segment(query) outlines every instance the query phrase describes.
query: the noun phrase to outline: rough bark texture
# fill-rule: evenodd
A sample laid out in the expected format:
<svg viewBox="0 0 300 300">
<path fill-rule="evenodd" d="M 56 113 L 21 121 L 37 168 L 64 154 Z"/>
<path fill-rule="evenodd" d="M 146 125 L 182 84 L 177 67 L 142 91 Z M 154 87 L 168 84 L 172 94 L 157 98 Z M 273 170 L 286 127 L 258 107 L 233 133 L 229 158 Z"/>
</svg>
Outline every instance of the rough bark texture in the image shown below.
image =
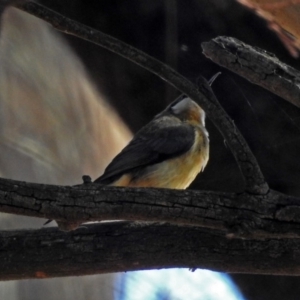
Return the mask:
<svg viewBox="0 0 300 300">
<path fill-rule="evenodd" d="M 246 81 L 232 72 L 223 69 L 222 74 L 213 85 L 214 92 L 249 144 L 259 162 L 267 181 L 273 189 L 292 195 L 300 196 L 298 176 L 299 170 L 296 162 L 300 150 L 299 133 L 296 126 L 300 128 L 297 108 L 269 92 Z M 291 58 L 274 35 L 268 31 L 266 24 L 253 14 L 232 0 L 221 1 L 217 0 L 206 1 L 192 0 L 187 6 L 186 1 L 176 1 L 178 9 L 178 23 L 174 26 L 178 29 L 177 58 L 179 72 L 189 79 L 196 79 L 200 71 L 207 79 L 220 70 L 220 67 L 201 55 L 200 43 L 220 35 L 233 36 L 247 43 L 275 53 L 281 60 L 300 70 L 299 61 Z M 134 132 L 138 130 L 166 105 L 165 92 L 167 84 L 144 70 L 122 58 L 92 44 L 70 36 L 65 36 L 80 55 L 98 87 L 109 95 L 109 100 Z M 84 24 L 96 28 L 130 44 L 163 61 L 171 53 L 165 53 L 164 46 L 165 36 L 165 11 L 163 5 L 164 1 L 147 1 L 131 0 L 129 8 L 127 1 L 92 1 L 88 3 L 81 0 L 64 1 L 54 0 L 43 2 L 47 6 Z M 211 142 L 211 157 L 208 167 L 194 182 L 192 188 L 200 190 L 243 191 L 243 180 L 229 150 L 224 144 L 223 139 L 208 119 L 207 123 Z M 246 299 L 284 299 L 295 300 L 299 298 L 299 277 L 266 276 L 262 284 L 258 275 L 247 275 L 246 286 L 252 292 L 244 294 Z M 51 298 L 50 291 L 59 289 L 47 286 L 50 280 L 41 280 L 37 283 L 43 286 L 38 298 Z M 18 283 L 26 287 L 33 283 L 33 291 L 37 291 L 36 280 L 22 281 Z M 63 286 L 72 286 L 58 277 L 57 281 Z M 187 45 L 187 51 L 180 50 L 182 45 Z M 283 278 L 290 283 L 282 286 Z M 19 295 L 24 299 L 24 287 Z M 73 184 L 77 183 L 81 173 L 79 173 Z M 76 298 L 85 299 L 90 297 L 80 297 L 77 292 Z M 88 289 L 96 293 L 89 285 Z M 12 299 L 11 292 L 7 298 Z M 291 119 L 285 116 L 284 111 Z"/>
<path fill-rule="evenodd" d="M 77 188 L 38 186 L 15 182 L 11 186 L 7 181 L 3 181 L 2 197 L 3 201 L 2 206 L 3 210 L 28 215 L 36 215 L 65 221 L 109 219 L 116 216 L 121 219 L 160 220 L 183 224 L 191 224 L 215 229 L 213 234 L 202 237 L 202 233 L 209 234 L 208 229 L 188 228 L 197 233 L 179 233 L 187 227 L 172 226 L 172 231 L 155 231 L 157 225 L 138 224 L 143 228 L 135 240 L 135 247 L 144 239 L 149 239 L 153 244 L 147 242 L 145 253 L 155 253 L 154 258 L 163 256 L 162 265 L 136 266 L 131 259 L 131 254 L 126 252 L 123 262 L 129 270 L 133 269 L 178 266 L 204 267 L 231 272 L 243 272 L 285 274 L 299 274 L 297 266 L 298 248 L 296 239 L 285 240 L 284 237 L 292 237 L 299 236 L 299 199 L 269 191 L 258 166 L 244 139 L 239 137 L 235 125 L 223 112 L 216 102 L 205 82 L 200 94 L 194 90 L 186 93 L 196 97 L 220 129 L 235 155 L 247 182 L 247 190 L 261 195 L 222 193 L 144 190 L 131 190 L 103 188 L 96 191 L 91 188 L 81 187 Z M 176 259 L 172 263 L 163 255 L 165 248 L 170 258 L 172 254 L 167 251 L 169 246 L 162 243 L 163 248 L 155 248 L 157 241 L 161 239 L 161 232 L 172 239 L 169 244 L 173 245 L 174 235 L 178 244 L 182 247 L 177 253 L 186 259 L 193 255 L 192 246 L 186 242 L 186 234 L 191 235 L 195 241 L 202 241 L 197 246 L 197 265 L 192 258 L 180 265 Z M 54 256 L 52 251 L 43 253 L 49 260 L 48 268 L 52 268 L 50 261 L 56 257 L 65 258 L 63 251 L 76 248 L 78 256 L 82 257 L 79 252 L 88 253 L 83 257 L 88 261 L 94 247 L 87 243 L 77 248 L 73 246 L 62 249 Z M 58 245 L 65 242 L 61 237 L 71 239 L 80 230 L 68 234 L 54 231 L 58 236 L 51 235 L 51 231 L 43 231 L 47 237 L 51 236 Z M 217 264 L 224 259 L 233 269 L 211 263 L 202 246 L 207 242 L 212 242 L 206 252 L 222 254 L 211 259 Z M 173 72 L 165 76 L 164 69 L 157 68 L 155 73 L 174 85 L 176 80 L 180 81 L 182 78 Z M 240 233 L 250 231 L 247 241 L 235 239 L 227 240 L 223 231 Z M 112 234 L 105 231 L 105 237 L 109 237 L 114 244 L 114 237 L 124 236 L 127 240 L 129 236 L 122 230 L 111 230 Z M 24 249 L 31 244 L 20 239 L 21 243 L 12 247 L 18 251 L 25 261 L 26 257 Z M 46 269 L 31 270 L 31 277 L 43 277 L 52 276 Z M 243 244 L 248 250 L 248 255 L 239 260 L 239 253 L 243 253 Z M 127 245 L 118 239 L 117 249 L 120 253 L 124 244 L 127 252 Z M 134 56 L 138 59 L 146 60 L 141 52 L 133 52 Z M 180 90 L 185 92 L 187 87 L 195 87 L 179 83 Z M 227 253 L 222 251 L 228 242 L 232 247 Z M 92 37 L 98 33 L 94 30 L 86 27 Z M 145 234 L 148 230 L 148 226 L 154 237 L 152 239 Z M 92 262 L 83 273 L 91 273 Z M 115 248 L 110 244 L 106 244 L 107 251 Z M 70 274 L 82 274 L 74 268 Z M 54 241 L 46 241 L 43 245 L 48 243 L 52 247 Z M 34 252 L 29 257 L 35 258 L 38 254 Z M 63 260 L 56 267 L 63 268 Z M 251 240 L 263 236 L 264 240 Z M 85 236 L 88 241 L 92 241 L 91 236 Z M 105 262 L 109 261 L 109 257 L 103 257 Z M 21 261 L 18 256 L 12 261 Z M 24 232 L 28 238 L 32 233 Z M 7 274 L 7 278 L 18 278 Z M 111 267 L 107 272 L 118 269 Z M 55 276 L 63 276 L 58 274 L 57 268 Z M 122 265 L 118 270 L 125 270 Z M 3 241 L 3 249 L 7 241 Z M 201 257 L 205 258 L 202 265 Z M 10 271 L 14 269 L 11 264 Z M 133 267 L 126 263 L 132 263 Z M 30 269 L 28 262 L 26 267 Z M 259 261 L 259 257 L 264 259 Z M 254 256 L 251 249 L 255 252 Z"/>
<path fill-rule="evenodd" d="M 261 86 L 297 106 L 300 107 L 300 72 L 290 66 L 283 63 L 273 54 L 252 46 L 246 44 L 234 38 L 228 37 L 218 37 L 208 42 L 202 43 L 203 53 L 209 58 L 218 64 L 242 76 L 251 82 Z"/>
<path fill-rule="evenodd" d="M 271 191 L 267 194 L 262 196 L 257 195 L 199 191 L 139 188 L 100 187 L 94 184 L 72 187 L 55 186 L 21 182 L 4 179 L 0 179 L 0 211 L 10 213 L 53 219 L 67 223 L 73 224 L 91 221 L 110 220 L 128 220 L 161 221 L 171 222 L 177 224 L 185 224 L 218 229 L 231 234 L 236 234 L 240 236 L 250 236 L 258 238 L 267 237 L 283 238 L 300 236 L 300 202 L 298 198 L 281 194 L 275 191 Z"/>
<path fill-rule="evenodd" d="M 114 222 L 99 224 L 87 225 L 70 233 L 65 233 L 52 228 L 32 231 L 28 230 L 3 232 L 0 233 L 0 258 L 1 262 L 0 280 L 70 276 L 160 268 L 186 267 L 192 269 L 201 268 L 232 273 L 240 273 L 300 275 L 300 239 L 288 239 L 284 240 L 272 239 L 255 240 L 229 239 L 224 236 L 223 232 L 192 227 L 179 226 L 161 223 Z"/>
</svg>

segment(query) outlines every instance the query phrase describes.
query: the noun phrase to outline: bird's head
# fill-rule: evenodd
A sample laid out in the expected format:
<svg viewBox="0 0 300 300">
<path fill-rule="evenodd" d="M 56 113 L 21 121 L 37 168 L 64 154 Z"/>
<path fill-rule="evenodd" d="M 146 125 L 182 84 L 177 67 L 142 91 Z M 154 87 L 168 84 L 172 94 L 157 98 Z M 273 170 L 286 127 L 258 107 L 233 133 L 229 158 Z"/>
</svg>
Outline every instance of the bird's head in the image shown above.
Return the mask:
<svg viewBox="0 0 300 300">
<path fill-rule="evenodd" d="M 187 122 L 193 125 L 200 125 L 205 126 L 205 113 L 199 105 L 195 102 L 186 96 L 182 95 L 170 104 L 162 113 L 163 114 L 170 114 L 178 118 L 183 122 Z"/>
</svg>

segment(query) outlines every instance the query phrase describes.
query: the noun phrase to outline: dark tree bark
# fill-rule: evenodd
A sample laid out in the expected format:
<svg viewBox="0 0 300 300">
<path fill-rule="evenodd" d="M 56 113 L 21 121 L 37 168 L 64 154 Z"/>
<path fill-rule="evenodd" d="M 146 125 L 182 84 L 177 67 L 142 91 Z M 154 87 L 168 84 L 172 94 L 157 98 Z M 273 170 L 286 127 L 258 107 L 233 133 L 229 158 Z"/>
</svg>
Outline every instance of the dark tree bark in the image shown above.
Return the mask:
<svg viewBox="0 0 300 300">
<path fill-rule="evenodd" d="M 246 44 L 234 38 L 226 37 L 219 37 L 207 42 L 202 43 L 203 53 L 209 58 L 218 64 L 242 76 L 251 82 L 257 84 L 288 101 L 294 105 L 300 108 L 300 72 L 290 66 L 283 63 L 273 54 Z"/>
<path fill-rule="evenodd" d="M 73 34 L 101 45 L 141 65 L 159 76 L 200 103 L 222 133 L 235 156 L 246 182 L 246 192 L 242 194 L 202 192 L 135 189 L 91 188 L 84 186 L 76 188 L 45 186 L 2 180 L 1 205 L 3 211 L 52 218 L 66 222 L 78 222 L 103 219 L 120 219 L 152 221 L 166 221 L 181 225 L 144 224 L 128 223 L 104 224 L 94 227 L 83 228 L 69 234 L 50 230 L 31 232 L 23 232 L 27 237 L 32 235 L 32 241 L 26 241 L 21 233 L 4 233 L 3 247 L 12 245 L 7 241 L 22 241 L 11 248 L 23 252 L 21 245 L 28 245 L 28 250 L 39 244 L 49 244 L 52 250 L 61 242 L 66 248 L 56 248 L 56 255 L 51 257 L 50 261 L 56 257 L 65 257 L 65 250 L 70 256 L 75 257 L 69 250 L 76 248 L 79 262 L 84 261 L 82 254 L 94 252 L 94 247 L 101 248 L 90 236 L 86 237 L 88 243 L 75 247 L 73 238 L 85 230 L 87 235 L 91 231 L 94 237 L 101 232 L 114 243 L 113 238 L 125 235 L 123 243 L 119 241 L 114 247 L 123 254 L 123 260 L 118 270 L 183 266 L 194 268 L 202 267 L 231 272 L 249 272 L 265 274 L 299 274 L 298 263 L 295 259 L 298 255 L 298 239 L 292 239 L 299 236 L 298 198 L 288 196 L 269 190 L 254 156 L 232 121 L 223 111 L 206 82 L 200 82 L 200 90 L 174 71 L 141 52 L 95 30 L 69 20 L 35 3 L 18 4 L 21 9 L 45 19 L 64 32 Z M 150 263 L 145 256 L 144 265 L 136 265 L 129 253 L 120 251 L 120 245 L 125 245 L 123 250 L 130 249 L 130 244 L 126 244 L 129 236 L 135 241 L 135 247 L 141 241 L 145 242 L 142 249 L 146 251 L 154 249 L 155 257 Z M 7 278 L 20 278 L 56 276 L 67 276 L 49 263 L 45 269 L 34 263 L 35 269 L 31 269 L 27 262 L 27 267 L 31 273 L 20 277 L 6 273 Z M 117 269 L 103 264 L 98 266 L 96 271 L 91 271 L 96 260 L 83 267 L 82 274 L 76 266 L 70 267 L 70 275 L 90 274 L 92 272 L 109 272 Z M 177 241 L 180 252 L 175 253 L 173 262 L 164 257 L 164 250 L 170 248 L 164 241 L 168 242 L 172 245 Z M 186 235 L 191 235 L 198 244 L 190 245 L 187 241 Z M 55 239 L 39 241 L 38 234 Z M 21 255 L 26 261 L 26 255 L 22 252 L 20 256 L 15 256 L 13 261 L 21 259 Z M 159 235 L 162 241 L 162 248 L 156 248 L 156 241 L 160 240 Z M 46 250 L 40 257 L 41 261 L 50 254 Z M 209 259 L 208 252 L 214 254 L 214 249 L 218 255 Z M 134 237 L 136 227 L 144 229 Z M 115 248 L 110 244 L 106 244 L 105 251 Z M 186 227 L 181 224 L 196 225 L 200 228 Z M 248 240 L 227 238 L 243 236 Z M 55 266 L 61 269 L 62 261 Z M 13 265 L 8 265 L 7 269 L 13 270 Z M 33 259 L 39 254 L 32 252 Z M 135 255 L 141 260 L 138 250 Z M 207 241 L 208 249 L 203 246 Z M 100 252 L 95 251 L 95 258 Z M 167 251 L 170 259 L 172 253 Z M 226 264 L 219 263 L 225 259 Z M 129 228 L 132 232 L 123 231 Z M 88 261 L 89 254 L 84 257 Z M 164 226 L 173 230 L 168 231 Z M 76 237 L 80 240 L 85 237 Z"/>
<path fill-rule="evenodd" d="M 162 223 L 114 222 L 84 226 L 68 234 L 52 228 L 37 230 L 9 231 L 0 233 L 1 250 L 0 255 L 1 265 L 0 280 L 72 276 L 149 269 L 183 267 L 192 269 L 201 268 L 232 273 L 238 273 L 300 275 L 300 239 L 283 239 L 285 240 L 271 239 L 255 240 L 227 239 L 221 231 L 174 225 Z"/>
<path fill-rule="evenodd" d="M 54 219 L 66 223 L 78 224 L 89 221 L 112 220 L 168 221 L 176 224 L 193 225 L 205 228 L 212 228 L 220 230 L 232 237 L 250 236 L 258 238 L 291 238 L 300 236 L 300 200 L 296 197 L 292 197 L 273 191 L 265 195 L 252 195 L 248 193 L 238 194 L 230 193 L 182 190 L 139 188 L 101 187 L 95 184 L 72 187 L 53 186 L 21 182 L 4 179 L 0 179 L 0 211 L 4 212 L 44 218 Z"/>
</svg>

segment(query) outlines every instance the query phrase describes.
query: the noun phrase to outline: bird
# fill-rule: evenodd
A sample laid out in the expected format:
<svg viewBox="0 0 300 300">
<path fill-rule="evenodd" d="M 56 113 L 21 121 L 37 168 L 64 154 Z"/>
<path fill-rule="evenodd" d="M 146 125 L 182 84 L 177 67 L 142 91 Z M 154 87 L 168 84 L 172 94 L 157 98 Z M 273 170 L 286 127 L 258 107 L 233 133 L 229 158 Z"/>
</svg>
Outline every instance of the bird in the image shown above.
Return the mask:
<svg viewBox="0 0 300 300">
<path fill-rule="evenodd" d="M 111 162 L 106 168 L 103 174 L 93 182 L 95 183 L 108 186 L 131 187 L 148 187 L 178 189 L 186 189 L 193 181 L 201 170 L 203 171 L 209 159 L 209 135 L 205 127 L 205 112 L 198 104 L 185 95 L 181 95 L 164 109 L 161 113 L 157 114 L 149 123 L 140 129 L 129 143 Z"/>
</svg>

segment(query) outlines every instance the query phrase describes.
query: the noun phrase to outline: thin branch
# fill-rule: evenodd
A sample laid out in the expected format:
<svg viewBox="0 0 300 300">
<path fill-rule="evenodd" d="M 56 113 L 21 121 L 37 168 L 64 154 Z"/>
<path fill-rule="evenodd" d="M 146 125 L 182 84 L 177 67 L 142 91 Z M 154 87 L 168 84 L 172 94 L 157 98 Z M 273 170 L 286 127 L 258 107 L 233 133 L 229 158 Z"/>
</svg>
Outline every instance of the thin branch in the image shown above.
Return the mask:
<svg viewBox="0 0 300 300">
<path fill-rule="evenodd" d="M 234 38 L 228 37 L 218 37 L 208 42 L 202 43 L 203 53 L 209 58 L 216 63 L 242 76 L 246 79 L 270 91 L 288 101 L 298 107 L 300 107 L 300 72 L 278 60 L 274 55 L 258 48 L 246 44 Z"/>
<path fill-rule="evenodd" d="M 259 196 L 246 193 L 242 194 L 185 190 L 137 188 L 103 187 L 92 184 L 74 187 L 56 186 L 22 182 L 0 178 L 0 211 L 4 212 L 36 217 L 54 219 L 62 222 L 76 224 L 90 221 L 115 220 L 134 220 L 168 222 L 179 225 L 192 225 L 212 229 L 221 230 L 226 234 L 244 236 L 248 238 L 267 238 L 274 237 L 279 238 L 300 237 L 300 199 L 287 196 L 271 190 L 267 195 Z"/>
<path fill-rule="evenodd" d="M 1 267 L 0 272 L 0 280 L 9 280 L 35 278 L 46 278 L 64 276 L 71 276 L 150 269 L 183 267 L 195 269 L 202 268 L 230 273 L 241 273 L 293 275 L 300 275 L 300 239 L 293 240 L 291 239 L 279 241 L 275 239 L 254 240 L 228 239 L 221 232 L 191 227 L 178 226 L 162 223 L 155 223 L 149 224 L 134 222 L 112 222 L 99 224 L 87 225 L 72 232 L 65 233 L 53 228 L 38 230 L 8 231 L 0 232 L 1 249 L 0 254 Z"/>
<path fill-rule="evenodd" d="M 158 76 L 186 95 L 200 104 L 206 112 L 208 116 L 214 123 L 226 140 L 240 168 L 246 182 L 246 190 L 253 193 L 265 194 L 269 189 L 258 164 L 248 145 L 232 121 L 220 105 L 207 82 L 203 81 L 198 89 L 191 82 L 171 68 L 141 51 L 97 30 L 91 28 L 69 19 L 51 10 L 36 3 L 30 2 L 16 6 L 16 7 L 31 14 L 49 23 L 55 28 L 65 33 L 73 35 L 103 47 L 139 65 Z"/>
</svg>

